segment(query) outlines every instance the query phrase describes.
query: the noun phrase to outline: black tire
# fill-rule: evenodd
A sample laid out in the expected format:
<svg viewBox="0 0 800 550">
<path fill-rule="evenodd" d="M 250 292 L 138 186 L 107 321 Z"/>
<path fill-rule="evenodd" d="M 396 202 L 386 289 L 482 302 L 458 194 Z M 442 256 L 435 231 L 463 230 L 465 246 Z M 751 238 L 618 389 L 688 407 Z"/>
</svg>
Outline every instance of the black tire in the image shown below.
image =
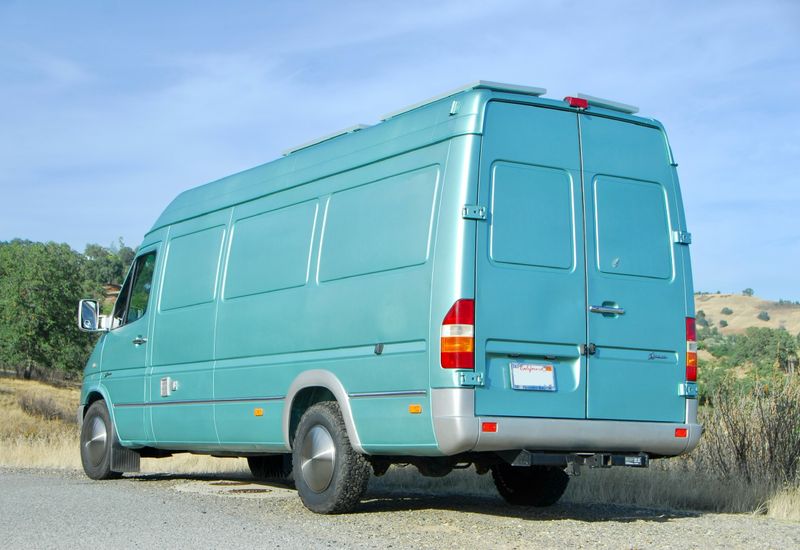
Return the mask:
<svg viewBox="0 0 800 550">
<path fill-rule="evenodd" d="M 262 481 L 268 480 L 279 481 L 290 481 L 292 477 L 292 463 L 291 454 L 284 454 L 247 457 L 248 466 L 255 479 Z"/>
<path fill-rule="evenodd" d="M 120 478 L 122 474 L 111 470 L 111 451 L 116 435 L 108 410 L 104 401 L 100 400 L 93 403 L 86 412 L 81 426 L 80 443 L 81 459 L 84 471 L 89 478 L 99 480 Z"/>
<path fill-rule="evenodd" d="M 350 443 L 338 403 L 334 401 L 319 402 L 309 408 L 301 418 L 294 440 L 292 457 L 294 482 L 303 503 L 310 511 L 326 514 L 346 513 L 353 510 L 359 503 L 367 488 L 370 475 L 370 466 L 364 456 L 354 450 Z"/>
<path fill-rule="evenodd" d="M 497 464 L 492 467 L 492 475 L 499 493 L 509 504 L 542 507 L 555 504 L 563 494 L 569 482 L 569 477 L 562 468 L 551 466 L 514 467 L 508 464 Z"/>
</svg>

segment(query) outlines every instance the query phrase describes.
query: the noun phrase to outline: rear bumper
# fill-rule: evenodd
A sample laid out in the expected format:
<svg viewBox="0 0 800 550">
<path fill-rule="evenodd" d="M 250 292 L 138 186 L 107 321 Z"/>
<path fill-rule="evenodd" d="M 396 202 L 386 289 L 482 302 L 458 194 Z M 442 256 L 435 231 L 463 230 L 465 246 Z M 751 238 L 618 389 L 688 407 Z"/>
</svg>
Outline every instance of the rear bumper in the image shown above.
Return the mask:
<svg viewBox="0 0 800 550">
<path fill-rule="evenodd" d="M 675 456 L 692 450 L 698 443 L 703 428 L 696 422 L 696 400 L 687 400 L 687 423 L 671 423 L 595 420 L 506 417 L 475 417 L 474 412 L 474 390 L 466 388 L 434 389 L 431 395 L 434 428 L 440 450 L 447 455 L 469 452 L 515 450 L 574 452 L 644 452 L 652 455 Z M 492 433 L 480 432 L 481 422 L 497 422 L 497 431 Z M 687 437 L 675 437 L 676 428 L 688 429 Z"/>
</svg>

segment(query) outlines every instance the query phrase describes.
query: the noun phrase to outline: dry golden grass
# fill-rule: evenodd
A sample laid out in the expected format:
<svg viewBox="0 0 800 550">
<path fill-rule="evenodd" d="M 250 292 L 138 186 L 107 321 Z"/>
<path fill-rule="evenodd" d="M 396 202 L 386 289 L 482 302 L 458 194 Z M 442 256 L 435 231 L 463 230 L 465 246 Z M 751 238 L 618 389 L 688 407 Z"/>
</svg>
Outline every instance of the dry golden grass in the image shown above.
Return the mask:
<svg viewBox="0 0 800 550">
<path fill-rule="evenodd" d="M 800 487 L 787 487 L 771 497 L 767 505 L 767 515 L 779 519 L 796 521 L 800 521 Z"/>
<path fill-rule="evenodd" d="M 0 382 L 0 409 L 2 413 L 0 425 L 0 465 L 72 469 L 80 467 L 77 444 L 79 431 L 75 418 L 79 397 L 78 389 L 58 388 L 37 382 L 2 378 Z M 27 411 L 22 407 L 26 405 Z"/>
<path fill-rule="evenodd" d="M 667 509 L 677 509 L 734 513 L 757 513 L 780 519 L 800 521 L 800 488 L 789 488 L 776 492 L 763 485 L 741 483 L 735 480 L 721 480 L 687 467 L 683 460 L 654 461 L 649 469 L 620 468 L 600 469 L 582 469 L 580 475 L 572 478 L 563 498 L 564 502 L 595 504 L 615 504 Z M 392 467 L 385 476 L 371 479 L 370 487 L 374 489 L 409 493 L 474 495 L 478 496 L 497 495 L 490 474 L 478 476 L 473 468 L 455 471 L 443 478 L 425 478 L 412 467 Z"/>
<path fill-rule="evenodd" d="M 76 414 L 79 401 L 79 390 L 75 388 L 59 388 L 35 381 L 0 378 L 0 465 L 17 467 L 57 469 L 81 469 L 79 450 L 79 428 L 76 423 Z M 180 454 L 173 457 L 162 459 L 142 459 L 142 470 L 146 472 L 179 473 L 217 473 L 249 471 L 245 459 L 217 458 L 199 455 Z"/>
<path fill-rule="evenodd" d="M 727 512 L 763 513 L 775 518 L 800 521 L 800 487 L 792 486 L 773 489 L 764 484 L 748 484 L 735 479 L 722 480 L 699 471 L 690 459 L 654 461 L 650 469 L 613 468 L 597 470 L 583 469 L 581 475 L 572 479 L 564 497 L 566 502 L 631 504 L 640 506 Z M 79 430 L 74 420 L 65 421 L 66 411 L 75 412 L 80 394 L 77 389 L 56 388 L 37 382 L 0 378 L 0 465 L 32 468 L 81 469 L 78 444 Z M 410 467 L 392 467 L 385 476 L 371 479 L 371 487 L 378 490 L 421 493 L 473 495 L 496 495 L 491 475 L 478 476 L 473 469 L 457 470 L 443 478 L 426 478 Z M 249 472 L 245 458 L 217 458 L 200 455 L 180 454 L 169 459 L 142 459 L 142 471 L 148 473 L 215 475 L 240 475 Z M 43 415 L 27 413 L 20 404 L 38 396 L 52 411 Z"/>
<path fill-rule="evenodd" d="M 710 326 L 718 328 L 720 333 L 726 335 L 742 333 L 749 327 L 785 328 L 790 334 L 794 335 L 800 332 L 800 305 L 792 304 L 782 304 L 772 301 L 764 300 L 755 296 L 746 296 L 734 294 L 695 294 L 695 307 L 697 311 L 703 311 Z M 761 321 L 757 316 L 762 311 L 767 311 L 770 317 L 769 321 Z M 732 313 L 727 315 L 720 313 L 724 307 L 731 309 Z M 724 320 L 729 324 L 725 327 L 719 327 L 719 320 Z"/>
</svg>

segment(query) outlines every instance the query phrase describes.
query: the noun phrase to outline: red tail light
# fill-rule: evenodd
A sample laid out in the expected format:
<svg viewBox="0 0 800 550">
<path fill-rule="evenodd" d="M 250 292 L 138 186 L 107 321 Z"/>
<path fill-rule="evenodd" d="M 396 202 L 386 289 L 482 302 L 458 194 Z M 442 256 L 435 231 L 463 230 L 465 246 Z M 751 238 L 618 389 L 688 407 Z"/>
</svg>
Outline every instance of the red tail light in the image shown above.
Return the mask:
<svg viewBox="0 0 800 550">
<path fill-rule="evenodd" d="M 466 369 L 474 369 L 474 299 L 462 299 L 455 302 L 446 315 L 441 325 L 441 366 L 445 368 Z"/>
<path fill-rule="evenodd" d="M 587 109 L 589 106 L 588 100 L 586 99 L 568 96 L 563 99 L 568 105 L 574 108 L 583 109 Z"/>
<path fill-rule="evenodd" d="M 695 318 L 687 317 L 686 320 L 686 380 L 692 382 L 696 382 L 697 378 L 698 361 L 697 354 L 697 343 Z"/>
</svg>

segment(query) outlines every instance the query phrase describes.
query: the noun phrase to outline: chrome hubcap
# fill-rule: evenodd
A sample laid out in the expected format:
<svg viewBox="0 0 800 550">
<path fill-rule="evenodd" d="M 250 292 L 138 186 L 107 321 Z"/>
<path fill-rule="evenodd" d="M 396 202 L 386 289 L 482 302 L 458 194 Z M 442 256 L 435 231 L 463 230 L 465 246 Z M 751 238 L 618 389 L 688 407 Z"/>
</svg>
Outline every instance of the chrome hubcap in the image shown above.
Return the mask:
<svg viewBox="0 0 800 550">
<path fill-rule="evenodd" d="M 307 434 L 302 444 L 301 451 L 301 470 L 304 481 L 312 491 L 319 493 L 327 489 L 333 477 L 336 454 L 335 444 L 332 437 L 326 428 L 320 425 L 315 425 Z"/>
<path fill-rule="evenodd" d="M 103 460 L 106 454 L 107 436 L 107 432 L 105 424 L 100 417 L 94 417 L 89 426 L 89 439 L 84 443 L 89 459 L 94 466 L 99 465 Z"/>
</svg>

